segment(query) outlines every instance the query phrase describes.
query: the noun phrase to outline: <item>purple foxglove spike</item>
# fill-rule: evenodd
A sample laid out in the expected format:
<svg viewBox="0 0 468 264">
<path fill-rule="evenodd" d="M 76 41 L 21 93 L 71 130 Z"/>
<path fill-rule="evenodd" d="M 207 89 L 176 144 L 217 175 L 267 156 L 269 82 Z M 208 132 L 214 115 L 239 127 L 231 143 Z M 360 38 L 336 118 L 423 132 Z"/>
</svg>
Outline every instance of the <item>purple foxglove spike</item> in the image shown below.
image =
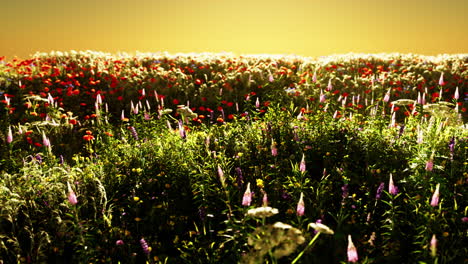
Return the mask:
<svg viewBox="0 0 468 264">
<path fill-rule="evenodd" d="M 235 169 L 237 176 L 237 185 L 238 189 L 242 189 L 243 183 L 243 176 L 242 171 L 240 167 L 236 167 Z"/>
<path fill-rule="evenodd" d="M 149 255 L 151 250 L 144 238 L 140 239 L 140 244 L 144 253 L 147 255 Z"/>
<path fill-rule="evenodd" d="M 349 193 L 349 186 L 348 184 L 344 184 L 341 189 L 342 191 L 342 198 L 345 199 L 348 197 Z"/>
<path fill-rule="evenodd" d="M 381 182 L 376 192 L 376 196 L 375 197 L 378 201 L 381 197 L 381 194 L 383 190 L 385 187 L 385 183 L 383 182 Z"/>
</svg>

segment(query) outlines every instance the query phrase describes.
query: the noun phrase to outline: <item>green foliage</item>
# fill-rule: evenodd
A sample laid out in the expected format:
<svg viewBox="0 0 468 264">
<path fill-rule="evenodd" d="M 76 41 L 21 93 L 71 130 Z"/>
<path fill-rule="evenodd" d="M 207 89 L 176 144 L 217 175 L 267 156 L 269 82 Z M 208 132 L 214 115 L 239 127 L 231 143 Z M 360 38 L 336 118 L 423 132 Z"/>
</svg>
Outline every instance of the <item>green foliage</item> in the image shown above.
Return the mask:
<svg viewBox="0 0 468 264">
<path fill-rule="evenodd" d="M 415 98 L 394 100 L 394 110 L 381 99 L 388 89 L 380 82 L 374 83 L 365 106 L 359 107 L 356 97 L 342 95 L 361 85 L 363 81 L 351 68 L 371 67 L 361 61 L 338 59 L 325 63 L 265 59 L 230 61 L 213 57 L 201 62 L 191 58 L 177 60 L 178 69 L 171 58 L 142 58 L 138 60 L 108 61 L 109 67 L 97 56 L 78 54 L 54 58 L 76 70 L 69 70 L 55 66 L 59 73 L 50 80 L 63 80 L 69 71 L 81 82 L 95 82 L 94 92 L 85 88 L 67 97 L 55 92 L 52 99 L 39 95 L 45 80 L 31 79 L 24 88 L 2 77 L 0 81 L 9 87 L 6 92 L 14 96 L 0 117 L 0 136 L 5 143 L 0 145 L 0 262 L 9 263 L 303 263 L 338 263 L 346 261 L 347 236 L 351 235 L 362 263 L 460 263 L 466 260 L 467 195 L 468 137 L 467 129 L 454 105 L 435 98 L 430 104 L 414 102 Z M 402 70 L 410 67 L 406 58 L 396 58 L 394 63 L 370 58 L 368 64 Z M 452 68 L 460 61 L 447 59 L 442 69 L 448 81 L 466 73 Z M 413 67 L 414 78 L 432 79 L 440 77 L 419 64 Z M 321 223 L 333 229 L 334 235 L 321 236 L 310 228 L 310 223 Z M 327 99 L 320 103 L 320 89 L 311 89 L 313 73 L 318 75 L 321 90 Z M 111 93 L 116 72 L 122 76 L 118 86 L 126 88 Z M 340 92 L 336 94 L 324 88 L 330 78 Z M 143 89 L 159 93 L 158 99 L 143 96 Z M 341 63 L 351 67 L 336 72 L 332 66 Z M 300 197 L 304 197 L 304 214 L 297 211 Z M 99 103 L 96 91 L 102 91 L 104 99 Z M 397 189 L 389 189 L 390 174 Z M 244 202 L 249 185 L 251 202 Z M 401 86 L 412 79 L 404 75 Z M 436 248 L 430 244 L 434 235 L 437 240 Z M 254 209 L 271 212 L 258 215 Z M 9 143 L 8 128 L 14 132 Z M 392 74 L 386 81 L 398 81 Z M 69 66 L 75 61 L 81 68 Z M 167 88 L 177 82 L 177 89 Z M 439 200 L 433 200 L 437 189 Z M 33 73 L 45 71 L 34 68 Z M 47 147 L 44 138 L 52 143 Z M 72 194 L 78 198 L 75 205 Z"/>
</svg>

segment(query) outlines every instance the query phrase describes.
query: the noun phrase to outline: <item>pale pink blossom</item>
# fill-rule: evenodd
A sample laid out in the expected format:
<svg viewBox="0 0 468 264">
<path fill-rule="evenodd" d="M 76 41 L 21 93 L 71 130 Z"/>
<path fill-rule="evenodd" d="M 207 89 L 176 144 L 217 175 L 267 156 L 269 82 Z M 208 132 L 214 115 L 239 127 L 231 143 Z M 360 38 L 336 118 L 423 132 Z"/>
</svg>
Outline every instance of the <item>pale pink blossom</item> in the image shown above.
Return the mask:
<svg viewBox="0 0 468 264">
<path fill-rule="evenodd" d="M 68 202 L 69 200 L 70 204 L 75 205 L 79 202 L 78 201 L 75 193 L 71 187 L 69 183 L 70 182 L 67 182 L 68 194 Z"/>
<path fill-rule="evenodd" d="M 6 139 L 6 141 L 9 145 L 13 140 L 13 136 L 12 131 L 10 126 L 9 125 Z"/>
<path fill-rule="evenodd" d="M 248 183 L 247 186 L 246 190 L 243 196 L 242 203 L 243 206 L 250 206 L 251 204 L 252 198 L 252 194 L 250 188 L 250 183 Z"/>
<path fill-rule="evenodd" d="M 439 200 L 439 192 L 440 184 L 439 182 L 436 186 L 436 188 L 432 196 L 432 197 L 430 205 L 434 207 L 438 206 Z"/>
<path fill-rule="evenodd" d="M 358 255 L 357 250 L 352 240 L 351 235 L 348 235 L 348 243 L 347 252 L 348 262 L 350 262 L 354 263 L 358 261 Z"/>
<path fill-rule="evenodd" d="M 398 193 L 398 189 L 394 184 L 392 176 L 392 174 L 390 174 L 389 185 L 389 193 L 393 195 L 396 195 Z"/>
<path fill-rule="evenodd" d="M 428 171 L 432 171 L 433 169 L 433 160 L 432 158 L 430 159 L 426 162 L 426 165 L 425 170 Z"/>
<path fill-rule="evenodd" d="M 263 192 L 262 204 L 264 207 L 268 206 L 268 197 L 266 192 Z"/>
<path fill-rule="evenodd" d="M 442 72 L 440 76 L 438 84 L 441 86 L 445 85 L 444 78 L 444 73 Z"/>
<path fill-rule="evenodd" d="M 326 101 L 326 96 L 324 95 L 322 90 L 321 89 L 320 96 L 320 102 L 323 103 Z"/>
<path fill-rule="evenodd" d="M 45 147 L 49 147 L 51 146 L 49 138 L 48 139 L 43 131 L 42 137 L 43 141 L 43 146 Z"/>
<path fill-rule="evenodd" d="M 383 99 L 384 102 L 388 102 L 390 99 L 390 88 L 385 95 Z"/>
<path fill-rule="evenodd" d="M 431 256 L 434 257 L 436 256 L 437 252 L 437 240 L 435 234 L 434 234 L 431 239 L 430 244 Z"/>
<path fill-rule="evenodd" d="M 306 171 L 306 167 L 305 158 L 304 154 L 303 154 L 300 164 L 299 169 L 301 172 L 305 172 Z"/>
<path fill-rule="evenodd" d="M 333 88 L 331 81 L 331 80 L 330 78 L 327 86 L 327 91 L 331 91 Z"/>
<path fill-rule="evenodd" d="M 305 211 L 305 206 L 303 198 L 303 193 L 301 192 L 300 198 L 297 205 L 297 208 L 296 212 L 298 216 L 303 216 Z"/>
<path fill-rule="evenodd" d="M 278 150 L 276 146 L 276 142 L 272 142 L 271 147 L 271 152 L 272 156 L 277 156 L 278 154 Z"/>
</svg>

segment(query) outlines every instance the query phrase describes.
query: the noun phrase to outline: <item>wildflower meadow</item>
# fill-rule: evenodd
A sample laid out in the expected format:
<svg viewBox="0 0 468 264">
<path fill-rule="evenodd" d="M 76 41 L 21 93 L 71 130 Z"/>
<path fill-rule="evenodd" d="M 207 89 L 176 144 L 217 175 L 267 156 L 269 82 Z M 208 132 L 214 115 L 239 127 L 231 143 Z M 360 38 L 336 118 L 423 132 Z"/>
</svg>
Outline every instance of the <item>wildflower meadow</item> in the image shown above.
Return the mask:
<svg viewBox="0 0 468 264">
<path fill-rule="evenodd" d="M 0 263 L 345 263 L 468 263 L 468 54 L 429 56 L 407 54 L 350 54 L 315 58 L 265 55 L 240 56 L 227 53 L 157 54 L 110 54 L 90 51 L 38 53 L 28 59 L 0 60 Z"/>
</svg>

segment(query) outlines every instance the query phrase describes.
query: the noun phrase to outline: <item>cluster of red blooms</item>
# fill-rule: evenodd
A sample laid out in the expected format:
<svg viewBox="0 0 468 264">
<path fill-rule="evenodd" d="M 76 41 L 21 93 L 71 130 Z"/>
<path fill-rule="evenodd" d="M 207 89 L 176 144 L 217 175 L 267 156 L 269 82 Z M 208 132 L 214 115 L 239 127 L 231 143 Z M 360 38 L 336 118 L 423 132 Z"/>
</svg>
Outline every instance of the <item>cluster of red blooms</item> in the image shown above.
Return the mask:
<svg viewBox="0 0 468 264">
<path fill-rule="evenodd" d="M 4 76 L 11 80 L 11 87 L 0 96 L 1 103 L 5 105 L 12 117 L 18 117 L 18 122 L 25 122 L 47 118 L 47 108 L 51 106 L 51 102 L 30 103 L 16 97 L 13 89 L 21 89 L 23 94 L 45 98 L 51 98 L 57 106 L 74 113 L 82 113 L 82 116 L 68 119 L 69 124 L 76 125 L 83 121 L 98 118 L 97 114 L 93 112 L 93 103 L 99 95 L 101 99 L 109 103 L 110 110 L 115 114 L 123 110 L 114 108 L 128 105 L 131 100 L 158 102 L 166 100 L 172 108 L 190 101 L 192 111 L 197 111 L 199 115 L 193 121 L 200 122 L 208 116 L 215 114 L 215 119 L 222 115 L 222 122 L 243 114 L 242 103 L 260 98 L 261 106 L 256 108 L 263 113 L 270 103 L 262 100 L 270 89 L 288 89 L 291 96 L 306 95 L 312 103 L 320 101 L 319 107 L 323 108 L 327 101 L 333 97 L 349 98 L 343 106 L 359 110 L 367 108 L 364 100 L 376 91 L 387 90 L 392 101 L 402 98 L 414 98 L 419 93 L 427 95 L 428 101 L 446 100 L 451 102 L 456 99 L 460 112 L 466 112 L 466 104 L 462 96 L 468 97 L 466 86 L 466 69 L 462 67 L 449 66 L 422 56 L 410 57 L 330 58 L 324 63 L 319 60 L 311 61 L 284 58 L 238 57 L 214 55 L 209 58 L 177 57 L 166 57 L 114 58 L 96 53 L 79 53 L 71 55 L 55 55 L 40 56 L 25 60 L 14 59 L 10 62 L 2 62 L 0 75 Z M 457 86 L 460 90 L 460 100 L 454 97 L 454 91 Z M 20 109 L 30 109 L 27 113 L 15 113 Z M 360 101 L 351 101 L 355 96 L 360 96 Z M 319 98 L 317 91 L 326 92 Z M 462 60 L 455 56 L 451 61 Z M 188 98 L 192 93 L 198 96 Z"/>
<path fill-rule="evenodd" d="M 83 136 L 83 139 L 86 141 L 91 141 L 95 139 L 93 135 L 92 136 L 92 131 L 88 130 L 86 131 L 86 135 Z"/>
</svg>

